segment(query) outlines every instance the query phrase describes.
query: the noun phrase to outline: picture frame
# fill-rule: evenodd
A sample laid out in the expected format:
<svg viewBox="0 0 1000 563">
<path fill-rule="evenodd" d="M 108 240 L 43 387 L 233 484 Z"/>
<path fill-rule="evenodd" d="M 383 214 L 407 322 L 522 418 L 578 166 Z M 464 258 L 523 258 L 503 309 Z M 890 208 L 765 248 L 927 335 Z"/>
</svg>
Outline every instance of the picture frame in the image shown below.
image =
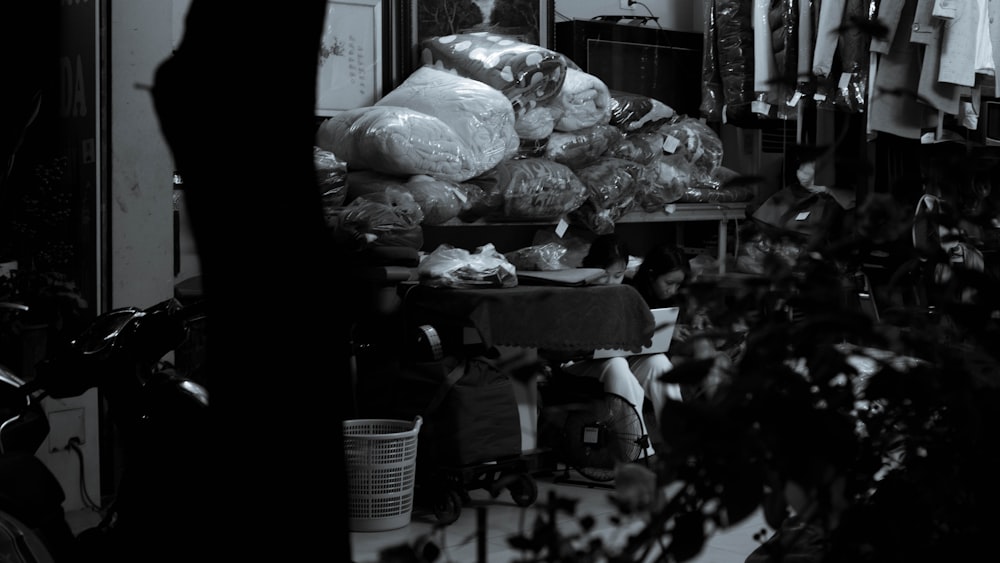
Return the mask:
<svg viewBox="0 0 1000 563">
<path fill-rule="evenodd" d="M 426 38 L 454 33 L 477 31 L 491 31 L 512 36 L 522 41 L 550 49 L 555 49 L 555 0 L 532 0 L 533 9 L 526 14 L 515 7 L 525 2 L 512 0 L 393 0 L 399 3 L 399 9 L 402 20 L 400 39 L 405 52 L 400 55 L 401 69 L 400 76 L 404 78 L 421 65 L 419 45 Z M 458 13 L 471 14 L 466 24 L 440 23 L 433 22 L 433 14 L 449 12 L 441 9 L 442 5 L 452 5 L 463 8 Z M 504 25 L 508 22 L 489 22 L 493 9 L 499 7 L 504 9 L 511 25 Z M 477 22 L 475 10 L 469 10 L 469 5 L 475 6 L 481 17 Z M 484 6 L 489 13 L 484 14 Z"/>
<path fill-rule="evenodd" d="M 317 66 L 316 91 L 316 116 L 330 116 L 345 110 L 372 105 L 384 94 L 384 90 L 393 80 L 392 45 L 398 26 L 393 26 L 391 2 L 400 0 L 328 0 L 326 9 Z M 385 65 L 388 54 L 390 64 Z"/>
</svg>

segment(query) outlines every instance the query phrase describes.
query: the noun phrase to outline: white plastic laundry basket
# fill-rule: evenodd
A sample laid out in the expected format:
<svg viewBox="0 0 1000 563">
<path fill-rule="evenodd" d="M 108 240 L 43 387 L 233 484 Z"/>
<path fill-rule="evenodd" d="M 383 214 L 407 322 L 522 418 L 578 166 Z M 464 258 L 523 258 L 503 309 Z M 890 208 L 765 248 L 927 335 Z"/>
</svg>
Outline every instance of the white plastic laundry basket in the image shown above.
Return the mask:
<svg viewBox="0 0 1000 563">
<path fill-rule="evenodd" d="M 351 531 L 384 531 L 403 527 L 410 523 L 413 503 L 417 448 L 417 439 L 422 420 L 419 416 L 412 421 L 385 419 L 360 419 L 348 420 L 343 422 L 345 456 L 349 485 L 349 526 Z"/>
</svg>

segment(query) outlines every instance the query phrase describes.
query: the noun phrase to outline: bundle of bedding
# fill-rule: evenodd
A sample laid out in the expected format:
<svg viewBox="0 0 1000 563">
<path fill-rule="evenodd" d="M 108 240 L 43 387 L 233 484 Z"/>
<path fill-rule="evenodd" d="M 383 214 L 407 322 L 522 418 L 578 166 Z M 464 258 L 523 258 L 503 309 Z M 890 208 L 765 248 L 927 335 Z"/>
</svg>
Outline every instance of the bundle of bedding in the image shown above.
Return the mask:
<svg viewBox="0 0 1000 563">
<path fill-rule="evenodd" d="M 373 170 L 391 175 L 406 176 L 422 174 L 441 179 L 461 182 L 490 170 L 499 162 L 516 154 L 520 142 L 514 127 L 514 113 L 509 101 L 496 90 L 477 81 L 430 68 L 421 68 L 372 106 L 356 108 L 339 113 L 321 123 L 317 131 L 315 146 L 332 152 L 345 161 L 351 170 Z"/>
<path fill-rule="evenodd" d="M 360 107 L 341 112 L 322 122 L 317 129 L 315 145 L 331 152 L 346 161 L 350 170 L 374 170 L 392 175 L 405 176 L 425 174 L 440 178 L 462 181 L 480 173 L 480 158 L 459 137 L 456 132 L 441 119 L 409 108 L 382 105 Z"/>
<path fill-rule="evenodd" d="M 543 103 L 552 110 L 555 121 L 554 129 L 558 131 L 574 131 L 590 126 L 609 123 L 611 115 L 611 96 L 607 85 L 600 79 L 584 71 L 569 67 L 566 71 L 566 77 L 557 94 Z"/>
<path fill-rule="evenodd" d="M 562 54 L 539 46 L 518 41 L 512 38 L 486 32 L 471 32 L 429 38 L 421 41 L 421 60 L 424 65 L 453 71 L 462 76 L 475 79 L 491 86 L 502 93 L 511 103 L 515 111 L 519 114 L 556 95 L 562 88 L 569 62 Z"/>
<path fill-rule="evenodd" d="M 399 85 L 380 99 L 374 106 L 396 106 L 409 108 L 436 117 L 452 128 L 474 158 L 474 168 L 480 173 L 492 168 L 502 160 L 512 157 L 518 149 L 519 140 L 515 127 L 515 118 L 513 108 L 505 96 L 494 88 L 476 80 L 429 67 L 421 67 L 416 70 Z"/>
<path fill-rule="evenodd" d="M 587 199 L 580 207 L 572 212 L 571 216 L 574 221 L 583 224 L 593 232 L 599 234 L 613 233 L 616 221 L 636 206 L 636 197 L 645 172 L 643 166 L 635 162 L 614 157 L 603 157 L 589 165 L 575 171 L 576 175 L 587 188 Z"/>
<path fill-rule="evenodd" d="M 390 188 L 407 193 L 413 197 L 422 212 L 422 225 L 437 225 L 458 217 L 468 199 L 464 190 L 455 182 L 437 179 L 426 175 L 415 175 L 408 178 L 391 176 L 372 171 L 353 171 L 348 174 L 348 201 L 375 193 L 380 193 Z"/>
<path fill-rule="evenodd" d="M 580 129 L 572 132 L 554 132 L 550 136 L 546 145 L 545 156 L 552 160 L 566 165 L 574 170 L 588 165 L 596 161 L 607 152 L 610 147 L 621 141 L 623 134 L 616 128 L 607 124 L 599 124 Z"/>
<path fill-rule="evenodd" d="M 423 213 L 412 195 L 402 190 L 390 186 L 380 192 L 374 191 L 352 200 L 337 213 L 327 216 L 327 224 L 330 228 L 336 241 L 345 248 L 360 250 L 371 247 L 388 246 L 410 247 L 419 250 L 424 242 L 422 229 Z"/>
<path fill-rule="evenodd" d="M 682 154 L 661 154 L 649 164 L 645 166 L 642 178 L 637 191 L 637 205 L 646 211 L 662 211 L 665 205 L 679 201 L 683 196 L 688 187 L 693 184 L 694 167 L 688 159 Z"/>
<path fill-rule="evenodd" d="M 550 220 L 562 217 L 579 207 L 587 197 L 586 187 L 569 167 L 545 158 L 535 157 L 504 161 L 495 169 L 496 183 L 492 188 L 502 194 L 502 205 L 499 216 L 487 217 L 514 220 Z"/>
<path fill-rule="evenodd" d="M 656 130 L 641 131 L 625 135 L 608 148 L 607 155 L 622 158 L 643 164 L 649 164 L 658 156 L 663 154 L 664 135 Z"/>
<path fill-rule="evenodd" d="M 664 151 L 673 154 L 681 154 L 695 166 L 697 172 L 706 176 L 722 163 L 723 149 L 721 138 L 711 127 L 697 119 L 691 117 L 681 116 L 679 118 L 658 126 L 657 131 L 664 136 Z"/>
<path fill-rule="evenodd" d="M 675 116 L 675 111 L 671 107 L 659 100 L 648 96 L 618 91 L 610 91 L 610 124 L 619 128 L 625 133 L 633 133 L 659 125 L 669 120 Z"/>
<path fill-rule="evenodd" d="M 346 193 L 347 163 L 339 158 L 332 152 L 314 146 L 313 159 L 317 183 L 319 187 L 324 209 L 330 209 L 343 205 L 346 199 Z"/>
</svg>

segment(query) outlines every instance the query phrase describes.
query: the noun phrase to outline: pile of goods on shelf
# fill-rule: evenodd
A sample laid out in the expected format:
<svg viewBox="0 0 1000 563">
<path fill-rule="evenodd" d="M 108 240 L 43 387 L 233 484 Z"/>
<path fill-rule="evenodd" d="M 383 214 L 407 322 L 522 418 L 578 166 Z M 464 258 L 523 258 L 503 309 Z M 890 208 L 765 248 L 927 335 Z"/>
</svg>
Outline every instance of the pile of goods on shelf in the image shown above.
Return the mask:
<svg viewBox="0 0 1000 563">
<path fill-rule="evenodd" d="M 419 248 L 421 226 L 457 221 L 550 221 L 559 219 L 585 226 L 598 235 L 614 231 L 615 222 L 630 211 L 655 211 L 675 202 L 731 202 L 754 198 L 753 186 L 726 185 L 738 174 L 722 166 L 722 143 L 715 131 L 698 119 L 679 114 L 658 99 L 613 90 L 558 52 L 498 35 L 479 32 L 429 38 L 421 43 L 423 65 L 372 105 L 344 111 L 321 122 L 316 133 L 316 164 L 331 226 L 369 244 L 403 244 Z"/>
</svg>

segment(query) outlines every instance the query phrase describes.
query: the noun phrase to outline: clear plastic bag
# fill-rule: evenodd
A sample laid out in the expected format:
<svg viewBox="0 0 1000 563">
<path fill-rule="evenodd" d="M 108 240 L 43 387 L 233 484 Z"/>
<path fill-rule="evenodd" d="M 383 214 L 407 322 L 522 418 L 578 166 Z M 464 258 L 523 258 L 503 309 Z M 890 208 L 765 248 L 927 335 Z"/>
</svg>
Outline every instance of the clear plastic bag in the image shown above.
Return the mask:
<svg viewBox="0 0 1000 563">
<path fill-rule="evenodd" d="M 322 198 L 324 208 L 336 207 L 344 205 L 347 193 L 347 162 L 337 158 L 333 152 L 314 146 L 313 155 L 317 181 Z"/>
<path fill-rule="evenodd" d="M 548 242 L 541 244 L 528 246 L 506 253 L 506 258 L 514 265 L 517 270 L 550 271 L 566 269 L 565 264 L 561 261 L 567 252 L 567 247 L 557 242 Z"/>
<path fill-rule="evenodd" d="M 505 256 L 496 250 L 492 243 L 477 248 L 475 252 L 445 244 L 440 245 L 432 252 L 422 258 L 417 270 L 421 283 L 435 287 L 474 288 L 493 287 L 513 287 L 517 285 L 516 269 Z"/>
</svg>

